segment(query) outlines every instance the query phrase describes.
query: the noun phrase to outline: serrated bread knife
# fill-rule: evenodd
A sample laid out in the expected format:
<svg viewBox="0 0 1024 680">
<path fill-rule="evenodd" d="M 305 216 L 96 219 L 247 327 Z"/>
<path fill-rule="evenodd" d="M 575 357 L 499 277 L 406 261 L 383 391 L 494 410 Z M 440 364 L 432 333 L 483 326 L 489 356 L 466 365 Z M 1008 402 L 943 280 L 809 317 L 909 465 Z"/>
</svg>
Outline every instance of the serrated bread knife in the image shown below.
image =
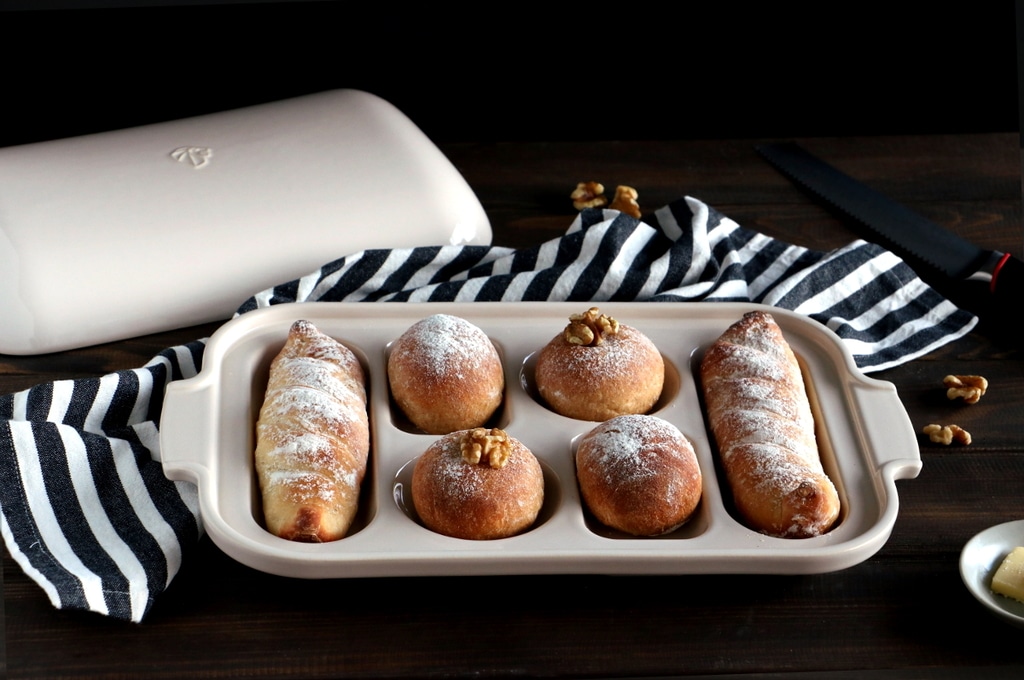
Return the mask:
<svg viewBox="0 0 1024 680">
<path fill-rule="evenodd" d="M 852 178 L 793 143 L 759 145 L 756 150 L 774 167 L 795 182 L 881 237 L 886 245 L 905 258 L 927 265 L 952 282 L 982 281 L 998 308 L 1006 310 L 1011 302 L 1015 307 L 1024 293 L 1024 262 L 1009 254 L 981 248 Z"/>
</svg>

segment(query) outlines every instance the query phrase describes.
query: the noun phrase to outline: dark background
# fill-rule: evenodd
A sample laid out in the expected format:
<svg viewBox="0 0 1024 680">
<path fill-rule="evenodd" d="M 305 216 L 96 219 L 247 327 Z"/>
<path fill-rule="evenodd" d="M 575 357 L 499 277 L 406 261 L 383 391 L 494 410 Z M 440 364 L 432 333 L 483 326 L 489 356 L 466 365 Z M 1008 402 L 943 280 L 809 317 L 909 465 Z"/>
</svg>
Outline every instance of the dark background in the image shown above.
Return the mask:
<svg viewBox="0 0 1024 680">
<path fill-rule="evenodd" d="M 2 79 L 0 94 L 0 147 L 193 115 L 338 87 L 364 88 L 393 102 L 436 141 L 580 140 L 816 136 L 1017 131 L 1017 64 L 1014 2 L 924 4 L 867 2 L 809 3 L 700 3 L 599 5 L 583 3 L 537 6 L 516 3 L 420 4 L 411 9 L 384 2 L 195 3 L 92 2 L 88 10 L 68 9 L 72 3 L 0 0 Z"/>
</svg>

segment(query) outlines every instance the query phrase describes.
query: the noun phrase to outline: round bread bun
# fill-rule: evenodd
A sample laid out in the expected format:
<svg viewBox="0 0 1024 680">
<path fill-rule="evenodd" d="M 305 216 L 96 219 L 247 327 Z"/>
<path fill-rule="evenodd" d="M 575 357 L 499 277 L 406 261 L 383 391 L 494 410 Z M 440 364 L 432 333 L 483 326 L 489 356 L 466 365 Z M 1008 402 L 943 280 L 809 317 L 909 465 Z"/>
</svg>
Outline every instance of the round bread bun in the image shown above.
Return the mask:
<svg viewBox="0 0 1024 680">
<path fill-rule="evenodd" d="M 534 523 L 543 503 L 544 493 L 543 473 L 537 460 L 526 446 L 500 429 L 475 428 L 446 435 L 429 447 L 417 462 L 414 469 L 411 489 L 414 508 L 422 521 L 429 529 L 451 537 L 474 540 L 485 540 L 509 537 L 525 530 Z M 473 452 L 479 459 L 473 463 Z"/>
<path fill-rule="evenodd" d="M 481 329 L 459 317 L 443 314 L 438 314 L 420 320 L 408 329 L 393 343 L 388 360 L 387 368 L 392 397 L 400 408 L 414 425 L 429 434 L 443 434 L 484 425 L 501 404 L 504 387 L 504 375 L 499 355 L 488 337 Z"/>
<path fill-rule="evenodd" d="M 585 314 L 570 316 L 570 323 L 563 332 L 554 338 L 539 352 L 535 369 L 535 384 L 541 396 L 555 412 L 570 418 L 601 422 L 619 415 L 647 413 L 660 397 L 664 385 L 665 369 L 661 354 L 650 339 L 637 329 L 614 321 L 593 308 Z M 592 331 L 600 340 L 591 344 L 576 344 L 574 325 L 580 323 L 591 327 L 602 324 L 601 319 L 606 319 L 615 326 L 614 332 Z"/>
<path fill-rule="evenodd" d="M 577 478 L 584 501 L 593 515 L 604 525 L 637 536 L 654 536 L 673 531 L 689 519 L 699 503 L 702 493 L 702 477 L 692 445 L 675 426 L 657 417 L 644 415 L 627 415 L 614 418 L 596 427 L 580 440 L 576 455 Z"/>
</svg>

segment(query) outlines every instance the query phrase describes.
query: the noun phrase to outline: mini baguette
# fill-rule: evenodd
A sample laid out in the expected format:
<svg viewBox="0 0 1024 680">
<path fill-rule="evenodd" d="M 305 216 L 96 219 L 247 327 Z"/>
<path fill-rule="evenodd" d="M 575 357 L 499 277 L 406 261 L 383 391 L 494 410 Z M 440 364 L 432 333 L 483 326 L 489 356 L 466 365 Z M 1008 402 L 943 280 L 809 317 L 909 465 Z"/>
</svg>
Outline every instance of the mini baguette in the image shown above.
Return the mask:
<svg viewBox="0 0 1024 680">
<path fill-rule="evenodd" d="M 728 329 L 707 351 L 701 365 L 701 376 L 708 419 L 737 510 L 751 528 L 771 536 L 797 538 L 812 537 L 828 531 L 839 515 L 840 503 L 835 487 L 823 470 L 815 438 L 813 418 L 798 362 L 773 317 L 765 312 L 749 312 Z"/>
<path fill-rule="evenodd" d="M 342 538 L 348 530 L 357 511 L 359 489 L 366 471 L 369 448 L 369 432 L 363 371 L 355 355 L 347 348 L 319 331 L 309 322 L 299 320 L 292 325 L 285 346 L 272 362 L 266 395 L 257 424 L 256 468 L 262 493 L 265 524 L 268 531 L 282 538 L 303 542 L 327 542 Z"/>
</svg>

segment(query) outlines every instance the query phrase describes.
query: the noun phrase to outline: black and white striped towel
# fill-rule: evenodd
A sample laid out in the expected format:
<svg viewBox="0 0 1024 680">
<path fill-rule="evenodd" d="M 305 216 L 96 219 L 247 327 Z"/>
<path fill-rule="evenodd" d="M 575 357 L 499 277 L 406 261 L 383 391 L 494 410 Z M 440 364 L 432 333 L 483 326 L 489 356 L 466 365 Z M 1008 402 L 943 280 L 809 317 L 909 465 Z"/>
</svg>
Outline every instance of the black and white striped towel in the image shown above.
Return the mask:
<svg viewBox="0 0 1024 680">
<path fill-rule="evenodd" d="M 745 229 L 699 201 L 688 198 L 663 208 L 645 222 L 608 210 L 584 210 L 563 237 L 527 250 L 472 246 L 363 251 L 335 261 L 306 276 L 262 292 L 245 301 L 238 313 L 279 303 L 299 301 L 504 301 L 537 300 L 752 301 L 803 312 L 828 326 L 845 341 L 863 371 L 879 370 L 908 361 L 967 333 L 977 321 L 928 288 L 901 259 L 875 245 L 860 241 L 831 252 L 813 252 Z M 195 487 L 163 478 L 157 434 L 164 387 L 168 382 L 197 374 L 205 342 L 201 340 L 165 350 L 144 367 L 92 379 L 51 383 L 0 398 L 0 525 L 9 553 L 44 590 L 55 607 L 88 610 L 131 621 L 141 621 L 202 533 Z"/>
</svg>

